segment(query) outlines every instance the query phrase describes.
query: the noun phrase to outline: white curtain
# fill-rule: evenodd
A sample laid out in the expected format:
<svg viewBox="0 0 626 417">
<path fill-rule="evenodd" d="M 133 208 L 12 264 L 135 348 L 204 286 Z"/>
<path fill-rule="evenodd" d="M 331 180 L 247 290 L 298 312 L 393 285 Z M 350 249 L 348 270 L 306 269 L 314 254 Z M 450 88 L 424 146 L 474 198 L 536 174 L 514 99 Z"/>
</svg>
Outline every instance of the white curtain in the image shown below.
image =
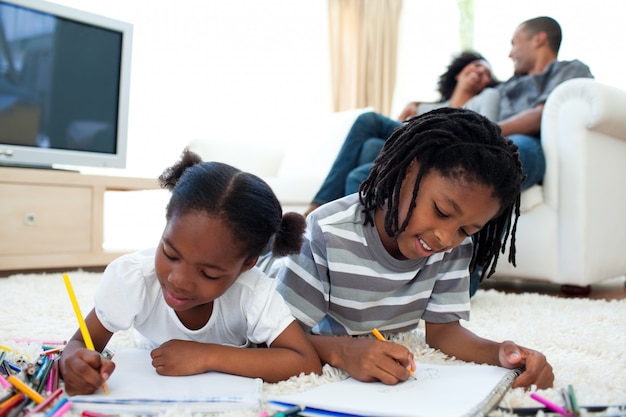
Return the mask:
<svg viewBox="0 0 626 417">
<path fill-rule="evenodd" d="M 333 96 L 333 106 L 335 111 L 371 106 L 378 112 L 389 115 L 392 103 L 396 76 L 398 32 L 402 4 L 402 0 L 329 0 L 330 41 Z"/>
</svg>

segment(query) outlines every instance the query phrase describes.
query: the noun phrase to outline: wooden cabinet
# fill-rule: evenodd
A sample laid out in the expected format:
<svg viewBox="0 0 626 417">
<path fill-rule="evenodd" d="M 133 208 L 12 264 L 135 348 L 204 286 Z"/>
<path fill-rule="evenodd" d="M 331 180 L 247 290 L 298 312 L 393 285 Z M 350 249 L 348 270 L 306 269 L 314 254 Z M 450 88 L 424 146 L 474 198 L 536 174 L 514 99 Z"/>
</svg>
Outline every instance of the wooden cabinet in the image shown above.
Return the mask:
<svg viewBox="0 0 626 417">
<path fill-rule="evenodd" d="M 157 179 L 82 174 L 74 172 L 18 168 L 0 168 L 0 271 L 67 268 L 104 266 L 123 253 L 121 252 L 104 251 L 103 246 L 104 196 L 106 191 L 124 191 L 154 189 L 159 188 Z"/>
</svg>

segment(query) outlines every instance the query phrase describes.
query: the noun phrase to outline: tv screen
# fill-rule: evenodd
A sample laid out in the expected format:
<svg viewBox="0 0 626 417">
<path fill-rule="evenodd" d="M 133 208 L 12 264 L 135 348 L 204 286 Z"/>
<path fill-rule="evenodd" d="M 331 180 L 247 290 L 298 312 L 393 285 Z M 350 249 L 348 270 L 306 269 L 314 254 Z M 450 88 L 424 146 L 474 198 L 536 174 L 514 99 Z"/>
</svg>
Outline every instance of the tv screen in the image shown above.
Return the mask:
<svg viewBox="0 0 626 417">
<path fill-rule="evenodd" d="M 58 165 L 69 165 L 124 168 L 126 163 L 126 142 L 132 25 L 111 19 L 39 0 L 0 0 L 0 164 L 51 167 Z"/>
</svg>

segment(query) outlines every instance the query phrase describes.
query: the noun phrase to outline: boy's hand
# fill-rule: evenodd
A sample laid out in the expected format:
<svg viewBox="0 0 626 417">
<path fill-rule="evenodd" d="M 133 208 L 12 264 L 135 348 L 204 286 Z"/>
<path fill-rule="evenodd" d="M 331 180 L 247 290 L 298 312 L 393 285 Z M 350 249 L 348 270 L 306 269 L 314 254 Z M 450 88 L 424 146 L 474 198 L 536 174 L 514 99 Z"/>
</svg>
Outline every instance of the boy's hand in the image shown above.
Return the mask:
<svg viewBox="0 0 626 417">
<path fill-rule="evenodd" d="M 65 386 L 65 391 L 70 395 L 84 395 L 93 393 L 103 386 L 115 369 L 115 365 L 110 359 L 104 358 L 97 352 L 84 348 L 80 348 L 73 351 L 71 355 L 65 352 L 61 356 L 59 365 Z"/>
<path fill-rule="evenodd" d="M 542 390 L 553 386 L 554 376 L 552 367 L 547 361 L 545 356 L 540 352 L 517 345 L 513 342 L 509 341 L 505 341 L 500 344 L 499 355 L 499 360 L 502 366 L 506 368 L 524 368 L 524 372 L 515 379 L 513 386 L 514 388 L 519 387 L 529 388 L 533 384 Z"/>
<path fill-rule="evenodd" d="M 344 345 L 341 349 L 341 362 L 338 366 L 356 379 L 365 382 L 379 381 L 391 385 L 407 380 L 409 376 L 409 369 L 414 370 L 415 366 L 413 355 L 406 347 L 395 343 L 364 338 L 346 338 L 340 338 L 345 341 Z"/>
</svg>

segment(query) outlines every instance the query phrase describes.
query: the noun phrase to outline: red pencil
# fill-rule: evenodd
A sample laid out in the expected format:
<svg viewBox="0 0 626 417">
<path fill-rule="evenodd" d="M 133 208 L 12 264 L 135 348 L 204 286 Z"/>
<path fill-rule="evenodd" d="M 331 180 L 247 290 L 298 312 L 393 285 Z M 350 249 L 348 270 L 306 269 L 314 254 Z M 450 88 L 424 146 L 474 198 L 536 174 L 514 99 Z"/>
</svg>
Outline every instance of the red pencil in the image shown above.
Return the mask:
<svg viewBox="0 0 626 417">
<path fill-rule="evenodd" d="M 86 411 L 82 411 L 81 416 L 86 417 L 115 417 L 110 415 L 84 410 Z"/>
<path fill-rule="evenodd" d="M 17 393 L 11 397 L 0 404 L 0 416 L 4 416 L 11 410 L 23 402 L 27 397 L 21 393 Z"/>
</svg>

